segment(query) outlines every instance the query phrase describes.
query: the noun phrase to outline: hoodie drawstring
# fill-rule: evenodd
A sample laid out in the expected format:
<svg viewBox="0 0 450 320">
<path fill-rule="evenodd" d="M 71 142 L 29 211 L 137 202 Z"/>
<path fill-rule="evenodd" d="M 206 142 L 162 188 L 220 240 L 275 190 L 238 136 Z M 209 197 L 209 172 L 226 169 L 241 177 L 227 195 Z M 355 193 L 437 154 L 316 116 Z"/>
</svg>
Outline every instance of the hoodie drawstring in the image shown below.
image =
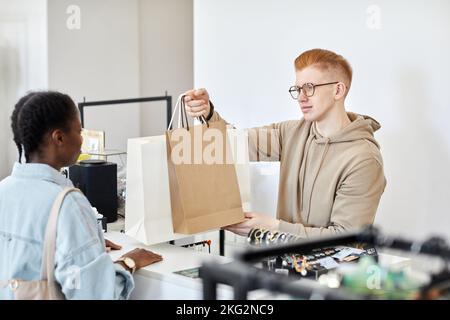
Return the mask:
<svg viewBox="0 0 450 320">
<path fill-rule="evenodd" d="M 324 161 L 326 155 L 329 149 L 330 143 L 330 139 L 328 138 L 326 138 L 326 142 L 322 154 L 319 166 L 314 176 L 314 179 L 311 188 L 309 199 L 306 222 L 308 223 L 309 221 L 310 212 L 312 196 L 315 183 L 319 173 Z"/>
<path fill-rule="evenodd" d="M 300 187 L 299 208 L 299 212 L 303 212 L 303 195 L 305 179 L 306 171 L 306 163 L 311 144 L 313 139 L 314 139 L 314 135 L 310 134 L 306 142 L 305 147 L 306 152 L 305 153 L 303 157 L 302 162 L 300 166 L 299 181 Z"/>
<path fill-rule="evenodd" d="M 309 135 L 306 140 L 300 167 L 298 170 L 299 175 L 297 189 L 299 192 L 299 198 L 296 202 L 298 207 L 296 213 L 293 218 L 294 222 L 300 222 L 308 224 L 310 215 L 313 190 L 320 171 L 325 164 L 325 158 L 329 150 L 331 144 L 346 142 L 351 142 L 357 140 L 365 140 L 370 142 L 379 149 L 378 144 L 375 139 L 373 133 L 380 128 L 379 122 L 367 116 L 346 112 L 351 122 L 348 126 L 337 132 L 331 137 L 327 138 L 320 135 L 314 122 L 310 126 L 307 130 L 309 130 Z M 319 160 L 316 156 L 319 151 L 322 144 L 324 145 L 319 164 L 315 159 Z M 308 156 L 314 153 L 313 158 L 310 162 L 311 168 L 305 168 L 308 164 Z M 309 150 L 316 146 L 311 145 L 314 139 L 319 139 L 313 142 L 318 144 L 317 149 Z M 306 209 L 303 208 L 308 197 L 309 203 Z M 305 186 L 308 188 L 309 194 L 305 195 Z M 318 163 L 318 167 L 313 174 L 312 170 Z M 306 170 L 308 170 L 308 177 L 306 177 Z M 294 221 L 298 219 L 300 221 Z"/>
</svg>

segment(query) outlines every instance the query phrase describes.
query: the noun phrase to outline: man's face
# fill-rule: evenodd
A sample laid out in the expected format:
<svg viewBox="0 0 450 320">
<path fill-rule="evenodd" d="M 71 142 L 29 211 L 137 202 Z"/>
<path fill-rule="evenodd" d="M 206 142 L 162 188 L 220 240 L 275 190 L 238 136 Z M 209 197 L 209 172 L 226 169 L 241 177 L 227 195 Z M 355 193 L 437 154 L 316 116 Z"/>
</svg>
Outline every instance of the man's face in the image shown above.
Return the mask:
<svg viewBox="0 0 450 320">
<path fill-rule="evenodd" d="M 329 85 L 315 87 L 314 91 L 314 95 L 310 97 L 306 96 L 304 90 L 302 90 L 297 99 L 299 103 L 302 112 L 306 121 L 319 121 L 325 118 L 326 116 L 335 104 L 336 84 L 331 84 Z M 318 67 L 310 66 L 299 71 L 296 71 L 296 85 L 300 87 L 307 83 L 311 83 L 315 85 L 320 84 L 338 81 L 334 75 L 330 72 L 325 70 L 320 70 Z"/>
</svg>

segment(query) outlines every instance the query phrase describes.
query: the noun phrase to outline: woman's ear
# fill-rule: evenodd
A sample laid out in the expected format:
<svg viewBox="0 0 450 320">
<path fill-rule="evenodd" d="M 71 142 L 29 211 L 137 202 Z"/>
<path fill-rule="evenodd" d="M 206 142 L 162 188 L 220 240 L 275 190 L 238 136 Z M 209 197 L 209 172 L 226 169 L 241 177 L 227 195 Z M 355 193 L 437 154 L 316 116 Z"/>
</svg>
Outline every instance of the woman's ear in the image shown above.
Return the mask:
<svg viewBox="0 0 450 320">
<path fill-rule="evenodd" d="M 52 142 L 59 146 L 63 144 L 64 140 L 64 135 L 63 131 L 59 129 L 56 129 L 51 132 L 51 138 Z"/>
</svg>

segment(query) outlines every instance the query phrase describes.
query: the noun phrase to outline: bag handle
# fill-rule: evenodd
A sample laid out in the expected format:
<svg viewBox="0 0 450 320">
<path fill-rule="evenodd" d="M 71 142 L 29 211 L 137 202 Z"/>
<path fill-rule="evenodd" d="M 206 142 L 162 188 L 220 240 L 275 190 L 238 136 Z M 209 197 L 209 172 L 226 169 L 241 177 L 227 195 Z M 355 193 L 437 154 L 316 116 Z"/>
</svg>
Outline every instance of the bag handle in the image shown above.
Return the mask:
<svg viewBox="0 0 450 320">
<path fill-rule="evenodd" d="M 168 126 L 167 130 L 170 130 L 174 119 L 174 117 L 177 112 L 177 110 L 179 110 L 181 99 L 185 97 L 184 96 L 183 94 L 178 97 L 178 98 L 173 111 L 171 119 Z M 178 120 L 178 128 L 180 128 L 181 123 L 181 119 L 179 115 Z"/>
<path fill-rule="evenodd" d="M 182 127 L 187 129 L 189 132 L 189 127 L 188 118 L 185 106 L 185 102 L 184 99 L 185 95 L 183 95 L 180 102 L 180 107 L 181 117 Z M 186 127 L 185 125 L 186 123 Z"/>
<path fill-rule="evenodd" d="M 47 279 L 48 284 L 49 288 L 53 288 L 55 281 L 54 269 L 55 263 L 56 241 L 57 226 L 58 218 L 63 201 L 67 194 L 74 191 L 82 193 L 79 189 L 69 187 L 65 187 L 57 196 L 52 206 L 47 224 L 44 238 L 41 271 L 41 280 Z"/>
<path fill-rule="evenodd" d="M 185 94 L 181 94 L 178 98 L 170 121 L 167 130 L 170 130 L 171 127 L 174 119 L 174 117 L 178 110 L 178 128 L 186 128 L 189 132 L 189 127 L 188 118 L 185 107 L 185 103 L 184 99 L 186 95 Z M 197 117 L 197 118 L 202 124 L 206 124 L 209 129 L 209 124 L 207 120 L 206 120 L 204 116 Z"/>
</svg>

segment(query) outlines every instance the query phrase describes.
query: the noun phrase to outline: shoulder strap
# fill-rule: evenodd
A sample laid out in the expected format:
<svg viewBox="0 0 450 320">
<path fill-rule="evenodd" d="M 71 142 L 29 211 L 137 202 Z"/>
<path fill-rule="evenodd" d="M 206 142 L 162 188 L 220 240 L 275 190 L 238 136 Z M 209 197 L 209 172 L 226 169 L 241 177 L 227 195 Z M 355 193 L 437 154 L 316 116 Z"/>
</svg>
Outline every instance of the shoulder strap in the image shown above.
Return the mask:
<svg viewBox="0 0 450 320">
<path fill-rule="evenodd" d="M 41 279 L 43 280 L 47 279 L 49 285 L 53 285 L 55 281 L 54 272 L 55 262 L 56 240 L 57 225 L 59 213 L 64 199 L 67 194 L 74 191 L 81 192 L 79 189 L 74 188 L 66 187 L 59 193 L 56 199 L 53 204 L 49 217 L 46 228 L 43 246 L 43 250 L 41 270 Z"/>
</svg>

